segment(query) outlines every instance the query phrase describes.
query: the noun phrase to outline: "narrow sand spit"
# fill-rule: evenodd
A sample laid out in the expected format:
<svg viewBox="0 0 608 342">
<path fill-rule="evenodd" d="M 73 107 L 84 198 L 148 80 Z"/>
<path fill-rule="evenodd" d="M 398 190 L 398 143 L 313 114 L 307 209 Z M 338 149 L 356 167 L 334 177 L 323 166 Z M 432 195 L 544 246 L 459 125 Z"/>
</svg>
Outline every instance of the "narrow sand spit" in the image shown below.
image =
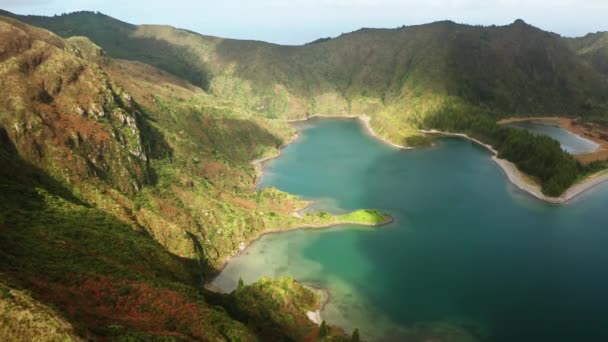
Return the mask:
<svg viewBox="0 0 608 342">
<path fill-rule="evenodd" d="M 498 158 L 498 152 L 491 146 L 469 136 L 465 134 L 459 133 L 444 132 L 436 130 L 421 130 L 420 133 L 458 137 L 470 140 L 488 149 L 493 155 L 492 159 L 501 167 L 511 182 L 519 188 L 527 192 L 533 196 L 549 203 L 559 204 L 567 202 L 594 187 L 608 180 L 608 171 L 602 171 L 589 176 L 567 189 L 563 194 L 558 197 L 552 197 L 543 194 L 539 185 L 530 177 L 518 169 L 516 165 L 511 162 L 504 159 Z M 370 121 L 370 117 L 366 115 L 352 115 L 340 116 L 332 115 L 316 114 L 303 119 L 291 120 L 287 122 L 302 122 L 316 117 L 325 118 L 347 118 L 360 120 L 368 134 L 388 145 L 395 148 L 402 149 L 412 149 L 412 147 L 404 146 L 393 143 L 378 135 L 371 126 Z M 517 121 L 534 120 L 544 120 L 558 123 L 562 127 L 576 134 L 581 134 L 579 127 L 574 125 L 571 119 L 566 118 L 544 117 L 532 117 L 530 118 L 516 118 L 501 120 L 498 124 L 504 124 Z M 264 162 L 279 156 L 281 151 L 274 156 L 253 161 L 252 163 L 256 168 L 258 176 L 258 181 L 261 176 Z M 595 154 L 608 153 L 608 141 L 603 141 L 598 137 L 594 137 L 594 141 L 599 142 L 603 142 L 601 148 Z M 298 138 L 297 134 L 288 142 L 282 148 Z"/>
<path fill-rule="evenodd" d="M 540 199 L 550 203 L 563 203 L 568 201 L 599 184 L 608 181 L 608 170 L 603 171 L 590 176 L 572 186 L 559 197 L 550 197 L 543 194 L 539 185 L 527 175 L 522 172 L 512 163 L 504 159 L 500 159 L 496 150 L 491 146 L 469 136 L 465 134 L 445 132 L 434 130 L 421 130 L 420 133 L 459 137 L 469 140 L 486 148 L 493 154 L 492 158 L 503 170 L 511 182 L 521 189 Z M 386 140 L 377 134 L 372 128 L 370 124 L 370 118 L 366 115 L 337 116 L 323 115 L 315 115 L 308 118 L 299 120 L 290 120 L 289 122 L 305 121 L 313 117 L 342 118 L 358 119 L 364 126 L 368 134 L 390 146 L 400 149 L 413 149 L 410 147 L 398 145 Z M 242 242 L 239 247 L 238 255 L 244 252 L 249 245 L 256 240 L 267 234 L 280 233 L 300 229 L 315 229 L 324 228 L 336 225 L 347 224 L 351 222 L 342 222 L 325 225 L 307 225 L 300 227 L 288 229 L 278 229 L 268 230 L 261 232 L 247 242 Z M 321 299 L 320 307 L 316 310 L 306 312 L 307 317 L 313 322 L 320 325 L 322 321 L 321 313 L 329 300 L 329 295 L 326 290 L 309 286 Z M 263 165 L 267 161 L 280 156 L 282 148 L 298 139 L 298 135 L 295 134 L 292 139 L 281 147 L 276 155 L 251 161 L 257 172 L 257 181 L 261 177 Z M 203 285 L 209 290 L 216 292 L 222 292 L 222 290 L 214 286 L 211 281 Z M 220 269 L 223 269 L 231 259 L 229 256 L 224 262 Z M 293 215 L 298 215 L 297 210 Z"/>
<path fill-rule="evenodd" d="M 587 177 L 569 188 L 560 197 L 555 197 L 547 196 L 542 193 L 541 188 L 536 182 L 527 175 L 519 170 L 515 164 L 507 160 L 499 158 L 496 150 L 491 146 L 469 136 L 465 134 L 445 132 L 434 130 L 421 130 L 422 133 L 429 134 L 435 134 L 445 136 L 450 136 L 463 138 L 474 142 L 486 148 L 493 154 L 492 158 L 503 170 L 511 182 L 519 188 L 529 193 L 535 197 L 550 203 L 558 204 L 565 203 L 597 185 L 602 183 L 608 180 L 608 170 L 602 171 Z"/>
</svg>

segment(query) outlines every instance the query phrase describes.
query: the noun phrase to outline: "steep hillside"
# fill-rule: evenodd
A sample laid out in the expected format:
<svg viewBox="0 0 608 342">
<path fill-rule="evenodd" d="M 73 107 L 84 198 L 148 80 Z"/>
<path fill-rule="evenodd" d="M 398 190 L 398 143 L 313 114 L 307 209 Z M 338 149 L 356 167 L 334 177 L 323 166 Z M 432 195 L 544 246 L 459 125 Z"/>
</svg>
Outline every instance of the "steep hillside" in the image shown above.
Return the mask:
<svg viewBox="0 0 608 342">
<path fill-rule="evenodd" d="M 589 33 L 586 36 L 577 38 L 564 38 L 565 41 L 582 57 L 592 66 L 601 73 L 608 79 L 608 32 Z"/>
<path fill-rule="evenodd" d="M 12 127 L 8 132 L 21 154 L 48 170 L 53 176 L 63 179 L 68 183 L 78 183 L 84 179 L 97 178 L 110 183 L 122 192 L 133 193 L 149 180 L 146 165 L 148 156 L 144 148 L 141 131 L 146 128 L 144 123 L 137 123 L 137 111 L 129 96 L 110 81 L 100 67 L 85 60 L 80 44 L 62 40 L 46 31 L 21 24 L 13 20 L 0 20 L 0 45 L 1 54 L 0 85 L 6 91 L 0 99 L 0 121 L 4 127 Z"/>
<path fill-rule="evenodd" d="M 56 312 L 47 306 L 38 302 L 25 292 L 13 289 L 0 282 L 0 336 L 9 341 L 25 340 L 48 341 L 79 341 L 81 340 L 76 333 L 74 327 Z"/>
<path fill-rule="evenodd" d="M 437 128 L 468 133 L 494 145 L 503 156 L 540 181 L 545 192 L 557 195 L 581 176 L 603 165 L 584 167 L 562 151 L 555 141 L 496 126 L 495 119 L 503 115 L 541 113 L 602 116 L 606 109 L 606 81 L 562 39 L 519 21 L 506 27 L 473 27 L 446 22 L 389 30 L 366 29 L 304 46 L 288 47 L 259 42 L 219 39 L 165 26 L 134 26 L 97 13 L 82 12 L 58 17 L 13 16 L 0 19 L 0 164 L 0 302 L 13 316 L 31 310 L 60 334 L 89 339 L 316 340 L 319 329 L 303 313 L 320 305 L 314 294 L 293 280 L 263 280 L 226 296 L 207 292 L 200 286 L 217 272 L 226 259 L 238 253 L 245 244 L 270 229 L 337 223 L 341 218 L 322 213 L 293 216 L 293 212 L 307 205 L 297 197 L 273 189 L 255 190 L 257 171 L 250 161 L 278 154 L 278 148 L 295 137 L 293 128 L 273 117 L 294 118 L 316 113 L 340 114 L 369 113 L 374 130 L 395 141 L 411 144 L 425 142 L 418 128 Z M 374 211 L 363 211 L 365 222 L 378 223 L 387 218 Z M 334 327 L 326 340 L 345 340 L 345 334 Z M 16 307 L 10 296 L 13 292 L 27 303 Z M 19 21 L 15 17 L 52 30 L 63 37 Z"/>
<path fill-rule="evenodd" d="M 501 154 L 537 180 L 546 194 L 558 195 L 580 178 L 602 166 L 598 164 L 589 169 L 578 164 L 552 142 L 502 129 L 490 122 L 505 116 L 533 116 L 551 115 L 581 117 L 599 122 L 608 114 L 608 80 L 597 70 L 598 66 L 579 55 L 568 41 L 555 34 L 543 31 L 518 20 L 510 25 L 485 27 L 462 25 L 447 21 L 395 29 L 362 29 L 339 37 L 301 46 L 283 46 L 255 41 L 243 41 L 210 37 L 168 26 L 130 25 L 98 13 L 79 12 L 55 17 L 19 16 L 23 20 L 46 27 L 64 36 L 85 35 L 106 49 L 112 56 L 148 63 L 203 87 L 216 101 L 226 101 L 232 108 L 261 117 L 295 118 L 315 114 L 367 114 L 371 116 L 371 125 L 380 135 L 396 143 L 408 145 L 428 144 L 429 138 L 418 132 L 421 127 L 466 132 L 494 146 Z M 516 152 L 517 146 L 528 146 L 526 155 Z M 542 165 L 531 161 L 543 159 Z M 166 61 L 177 61 L 168 67 Z"/>
<path fill-rule="evenodd" d="M 282 46 L 254 41 L 242 41 L 210 37 L 166 26 L 145 25 L 137 26 L 127 24 L 101 14 L 81 12 L 57 17 L 20 16 L 22 20 L 47 28 L 65 37 L 76 35 L 87 36 L 115 57 L 141 61 L 166 70 L 190 81 L 224 98 L 232 98 L 260 112 L 273 115 L 301 116 L 307 113 L 378 111 L 385 106 L 402 105 L 425 95 L 454 96 L 468 103 L 498 114 L 529 114 L 533 113 L 578 114 L 604 112 L 606 108 L 608 85 L 580 60 L 557 35 L 540 30 L 519 20 L 508 26 L 477 27 L 444 22 L 394 29 L 364 29 L 329 40 L 302 46 Z M 416 114 L 424 114 L 426 108 L 418 108 Z M 166 61 L 175 61 L 167 67 Z"/>
<path fill-rule="evenodd" d="M 316 338 L 318 327 L 306 318 L 304 311 L 320 305 L 303 285 L 283 279 L 245 287 L 239 296 L 211 294 L 202 289 L 203 282 L 215 273 L 226 258 L 239 252 L 241 245 L 267 229 L 336 222 L 340 219 L 323 213 L 294 217 L 291 212 L 305 205 L 299 198 L 271 189 L 255 192 L 256 171 L 249 161 L 272 154 L 294 133 L 287 125 L 252 117 L 248 112 L 228 102 L 215 99 L 196 86 L 145 64 L 110 59 L 101 48 L 81 36 L 65 40 L 47 31 L 0 16 L 0 83 L 4 91 L 0 99 L 0 278 L 2 282 L 0 304 L 13 317 L 32 314 L 31 319 L 6 328 L 3 337 L 42 325 L 70 338 L 102 339 L 251 340 Z M 244 298 L 266 296 L 274 289 L 298 295 L 293 298 L 283 298 L 295 307 L 287 311 L 270 296 L 261 306 L 277 320 L 264 321 L 265 329 L 255 327 L 257 318 L 244 311 L 226 312 Z M 12 299 L 25 288 L 33 298 L 22 305 Z M 342 330 L 335 328 L 331 338 L 344 339 Z M 59 309 L 57 315 L 45 311 L 46 304 Z"/>
</svg>

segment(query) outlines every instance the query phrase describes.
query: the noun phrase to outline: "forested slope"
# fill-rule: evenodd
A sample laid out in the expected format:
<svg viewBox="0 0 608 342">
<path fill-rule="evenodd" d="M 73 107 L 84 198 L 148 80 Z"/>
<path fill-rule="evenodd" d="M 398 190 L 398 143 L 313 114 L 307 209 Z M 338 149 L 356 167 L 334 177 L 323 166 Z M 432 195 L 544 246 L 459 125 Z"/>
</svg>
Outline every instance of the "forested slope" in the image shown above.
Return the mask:
<svg viewBox="0 0 608 342">
<path fill-rule="evenodd" d="M 291 215 L 306 203 L 277 189 L 254 190 L 257 174 L 250 161 L 274 154 L 295 135 L 292 128 L 278 118 L 298 118 L 313 114 L 369 114 L 375 131 L 398 143 L 413 144 L 429 142 L 418 130 L 430 128 L 467 133 L 496 147 L 501 155 L 538 180 L 547 194 L 558 195 L 575 181 L 604 165 L 581 166 L 552 140 L 497 126 L 496 118 L 514 115 L 569 115 L 594 119 L 606 117 L 608 88 L 600 57 L 604 45 L 601 36 L 569 41 L 519 21 L 504 27 L 476 27 L 447 22 L 393 29 L 365 29 L 303 46 L 282 46 L 261 42 L 220 39 L 166 26 L 132 25 L 98 13 L 82 12 L 53 17 L 17 16 L 0 17 L 0 159 L 0 276 L 0 305 L 17 311 L 11 293 L 35 303 L 23 308 L 41 313 L 42 325 L 48 317 L 58 317 L 58 333 L 73 338 L 288 340 L 317 339 L 318 328 L 303 313 L 320 305 L 307 289 L 290 280 L 265 280 L 229 295 L 210 294 L 201 287 L 228 258 L 265 230 L 335 222 L 340 219 L 325 214 Z M 327 339 L 346 339 L 345 334 L 335 327 Z M 262 306 L 250 309 L 254 297 Z M 46 311 L 47 304 L 57 308 L 57 312 Z M 18 20 L 49 29 L 58 35 Z"/>
<path fill-rule="evenodd" d="M 564 38 L 564 41 L 572 47 L 576 52 L 579 55 L 593 67 L 601 73 L 608 79 L 608 32 L 598 32 L 596 33 L 589 33 L 583 37 L 573 38 Z"/>
<path fill-rule="evenodd" d="M 19 16 L 22 20 L 47 28 L 64 37 L 87 36 L 114 57 L 141 61 L 158 67 L 186 79 L 223 98 L 230 98 L 264 114 L 282 116 L 301 116 L 307 113 L 336 112 L 375 112 L 416 99 L 430 106 L 418 108 L 415 114 L 422 115 L 431 110 L 433 101 L 453 97 L 497 115 L 524 115 L 533 113 L 572 114 L 578 115 L 604 113 L 608 102 L 606 82 L 573 51 L 564 40 L 555 34 L 543 31 L 519 20 L 510 25 L 485 27 L 462 25 L 447 21 L 395 29 L 363 29 L 314 44 L 299 46 L 283 46 L 256 41 L 243 41 L 211 37 L 167 26 L 148 25 L 134 26 L 91 11 L 53 17 Z M 405 114 L 411 114 L 407 108 L 400 108 Z"/>
<path fill-rule="evenodd" d="M 305 312 L 321 305 L 309 290 L 290 280 L 268 281 L 243 288 L 237 297 L 206 292 L 201 285 L 212 276 L 227 257 L 238 252 L 240 245 L 267 229 L 336 222 L 332 215 L 312 214 L 299 219 L 290 214 L 304 204 L 299 198 L 271 189 L 255 192 L 253 186 L 257 175 L 249 161 L 274 153 L 294 132 L 286 125 L 254 117 L 230 103 L 211 98 L 201 89 L 147 65 L 111 59 L 87 38 L 77 37 L 64 40 L 47 31 L 0 16 L 0 134 L 0 308 L 13 317 L 28 315 L 32 319 L 9 323 L 2 336 L 38 336 L 35 329 L 55 329 L 57 336 L 68 338 L 103 339 L 222 340 L 317 339 L 318 326 L 306 318 Z M 242 306 L 240 301 L 266 297 L 259 307 L 273 317 L 257 329 L 259 318 Z M 335 327 L 328 338 L 345 339 L 343 332 Z M 57 309 L 57 313 L 44 309 L 49 305 Z M 275 290 L 283 296 L 273 297 Z"/>
</svg>

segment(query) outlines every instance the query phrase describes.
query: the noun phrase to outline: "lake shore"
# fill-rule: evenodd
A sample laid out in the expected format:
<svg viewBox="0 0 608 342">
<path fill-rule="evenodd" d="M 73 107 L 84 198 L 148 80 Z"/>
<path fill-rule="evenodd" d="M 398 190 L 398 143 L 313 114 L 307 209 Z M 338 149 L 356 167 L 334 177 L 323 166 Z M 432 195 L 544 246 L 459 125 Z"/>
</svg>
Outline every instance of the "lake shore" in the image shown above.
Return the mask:
<svg viewBox="0 0 608 342">
<path fill-rule="evenodd" d="M 307 311 L 306 314 L 310 321 L 320 326 L 323 320 L 322 313 L 325 307 L 329 302 L 329 293 L 327 289 L 315 286 L 308 284 L 302 284 L 307 288 L 313 292 L 319 299 L 319 305 L 315 311 Z"/>
<path fill-rule="evenodd" d="M 539 121 L 552 123 L 569 132 L 582 138 L 593 142 L 599 145 L 594 152 L 574 154 L 573 157 L 582 163 L 588 163 L 599 160 L 608 160 L 608 131 L 599 127 L 595 124 L 585 123 L 581 123 L 579 119 L 571 118 L 545 116 L 547 117 L 520 117 L 506 118 L 498 121 L 497 124 L 502 125 L 519 122 L 534 121 Z"/>
<path fill-rule="evenodd" d="M 519 170 L 516 165 L 509 161 L 498 157 L 498 153 L 493 147 L 465 134 L 459 133 L 444 132 L 436 130 L 419 130 L 425 134 L 432 134 L 463 138 L 482 146 L 492 153 L 492 158 L 501 168 L 507 177 L 514 185 L 538 199 L 554 204 L 563 204 L 577 197 L 585 192 L 602 183 L 608 181 L 608 172 L 602 171 L 588 176 L 574 184 L 558 197 L 554 197 L 543 194 L 540 185 L 528 175 Z M 604 140 L 597 136 L 584 135 L 584 130 L 578 125 L 573 124 L 573 119 L 560 117 L 528 117 L 524 118 L 508 118 L 498 121 L 498 124 L 506 124 L 515 122 L 539 120 L 553 122 L 572 133 L 589 139 L 601 145 L 595 153 L 579 155 L 582 159 L 592 159 L 608 157 L 608 141 Z M 389 146 L 403 150 L 410 150 L 414 148 L 393 143 L 377 134 L 370 125 L 371 118 L 366 115 L 337 115 L 315 114 L 306 118 L 290 120 L 285 122 L 304 122 L 311 119 L 318 118 L 353 119 L 357 119 L 365 129 L 367 134 Z M 297 133 L 290 141 L 284 144 L 276 155 L 253 161 L 258 174 L 256 182 L 261 178 L 263 165 L 267 161 L 280 156 L 283 148 L 298 139 L 299 135 Z"/>
<path fill-rule="evenodd" d="M 366 133 L 381 142 L 391 147 L 403 150 L 408 150 L 413 149 L 413 147 L 402 145 L 397 144 L 390 141 L 384 138 L 375 132 L 371 126 L 370 122 L 371 118 L 367 115 L 363 114 L 359 115 L 338 115 L 318 114 L 314 114 L 309 116 L 305 118 L 300 119 L 286 120 L 285 122 L 293 123 L 298 122 L 304 122 L 316 118 L 322 118 L 345 119 L 356 119 L 362 124 L 365 129 Z"/>
<path fill-rule="evenodd" d="M 218 269 L 218 273 L 209 281 L 204 284 L 204 287 L 208 290 L 215 292 L 224 292 L 212 284 L 215 279 L 233 258 L 241 255 L 255 242 L 265 236 L 271 234 L 277 234 L 292 231 L 314 229 L 329 229 L 336 226 L 345 225 L 351 225 L 365 227 L 379 227 L 393 223 L 394 219 L 392 216 L 384 214 L 386 218 L 385 222 L 375 223 L 369 223 L 343 220 L 339 220 L 332 222 L 320 224 L 305 224 L 289 228 L 272 228 L 261 231 L 257 233 L 246 241 L 240 243 L 238 253 L 226 257 Z M 303 209 L 299 209 L 294 212 L 296 212 Z"/>
<path fill-rule="evenodd" d="M 493 147 L 478 140 L 470 137 L 466 134 L 445 132 L 436 130 L 420 130 L 421 133 L 463 138 L 473 142 L 484 147 L 492 153 L 492 160 L 498 164 L 511 182 L 520 189 L 539 199 L 552 204 L 563 204 L 573 199 L 596 186 L 604 182 L 608 181 L 608 170 L 601 171 L 584 178 L 567 189 L 563 194 L 558 197 L 554 197 L 543 194 L 540 185 L 529 176 L 518 169 L 515 164 L 505 159 L 498 158 L 498 153 Z"/>
<path fill-rule="evenodd" d="M 219 269 L 217 274 L 210 280 L 205 282 L 203 286 L 208 291 L 219 293 L 226 293 L 226 291 L 214 285 L 213 282 L 217 278 L 232 259 L 241 255 L 256 241 L 269 234 L 276 234 L 298 230 L 319 229 L 329 229 L 336 226 L 343 225 L 350 225 L 370 227 L 380 227 L 394 222 L 394 217 L 385 214 L 387 221 L 375 224 L 349 221 L 340 221 L 324 224 L 308 224 L 292 228 L 278 229 L 269 229 L 260 232 L 247 241 L 240 244 L 238 253 L 226 258 Z M 319 326 L 323 320 L 322 315 L 323 310 L 330 300 L 329 293 L 327 289 L 304 283 L 303 285 L 313 291 L 319 299 L 319 306 L 316 310 L 305 312 L 307 318 Z"/>
<path fill-rule="evenodd" d="M 280 156 L 282 152 L 282 150 L 290 144 L 294 142 L 299 139 L 299 134 L 295 133 L 290 139 L 278 148 L 275 154 L 267 157 L 256 159 L 252 161 L 251 160 L 251 164 L 254 168 L 255 172 L 255 188 L 256 188 L 263 174 L 263 168 L 265 163 Z"/>
</svg>

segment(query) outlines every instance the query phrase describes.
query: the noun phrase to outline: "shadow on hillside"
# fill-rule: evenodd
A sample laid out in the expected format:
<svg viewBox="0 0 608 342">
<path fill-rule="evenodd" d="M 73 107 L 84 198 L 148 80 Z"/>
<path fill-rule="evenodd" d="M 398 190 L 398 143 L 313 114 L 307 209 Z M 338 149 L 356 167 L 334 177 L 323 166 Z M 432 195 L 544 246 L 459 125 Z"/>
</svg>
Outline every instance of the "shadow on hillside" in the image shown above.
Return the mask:
<svg viewBox="0 0 608 342">
<path fill-rule="evenodd" d="M 179 280 L 191 284 L 199 284 L 202 279 L 197 261 L 178 257 L 168 252 L 143 229 L 137 230 L 113 216 L 95 208 L 77 198 L 69 189 L 39 168 L 22 159 L 4 127 L 0 128 L 0 221 L 0 272 L 16 279 L 25 287 L 29 287 L 32 279 L 45 279 L 63 284 L 69 284 L 88 274 L 106 275 L 121 278 L 125 277 L 156 278 L 171 281 Z"/>
<path fill-rule="evenodd" d="M 155 170 L 150 165 L 150 159 L 173 159 L 174 150 L 167 141 L 163 133 L 151 123 L 157 121 L 152 117 L 138 104 L 134 103 L 135 106 L 138 110 L 139 115 L 136 115 L 137 125 L 140 129 L 140 133 L 142 140 L 142 146 L 148 158 L 146 165 L 147 183 L 151 185 L 157 184 L 158 180 L 158 176 Z"/>
<path fill-rule="evenodd" d="M 322 92 L 314 87 L 320 81 L 315 73 L 319 72 L 309 65 L 303 64 L 301 60 L 304 50 L 297 46 L 280 46 L 265 42 L 224 39 L 216 47 L 216 55 L 223 65 L 236 65 L 234 76 L 249 81 L 256 85 L 254 93 L 260 94 L 259 89 L 263 89 L 278 82 L 286 86 L 291 94 L 305 98 L 310 96 L 313 91 Z M 261 91 L 268 95 L 274 95 L 271 89 Z"/>
<path fill-rule="evenodd" d="M 0 193 L 2 200 L 0 203 L 4 210 L 19 210 L 27 207 L 25 202 L 21 201 L 24 195 L 32 196 L 32 203 L 43 203 L 42 197 L 33 190 L 38 187 L 47 189 L 51 193 L 78 205 L 88 205 L 74 196 L 71 191 L 66 188 L 59 182 L 37 167 L 27 162 L 21 158 L 17 149 L 11 140 L 5 128 L 0 126 L 0 166 L 0 185 L 3 189 Z"/>
<path fill-rule="evenodd" d="M 200 58 L 189 48 L 163 40 L 141 36 L 137 34 L 138 27 L 99 13 L 85 11 L 75 12 L 67 16 L 54 17 L 36 16 L 23 16 L 4 11 L 0 14 L 15 18 L 33 25 L 45 28 L 64 38 L 76 36 L 86 36 L 97 45 L 104 49 L 111 57 L 116 58 L 139 61 L 157 67 L 186 80 L 208 91 L 210 74 L 207 67 L 200 62 Z M 179 28 L 175 34 L 169 32 L 170 39 L 181 39 Z M 172 30 L 171 28 L 161 27 L 156 27 L 152 30 Z"/>
<path fill-rule="evenodd" d="M 108 45 L 107 51 L 113 57 L 131 60 L 136 60 L 153 66 L 185 79 L 208 92 L 210 84 L 210 73 L 207 66 L 200 62 L 200 58 L 190 49 L 158 39 L 151 38 L 129 37 L 127 49 L 122 49 L 120 44 L 114 45 Z"/>
<path fill-rule="evenodd" d="M 188 160 L 196 155 L 202 160 L 217 161 L 222 159 L 247 166 L 252 160 L 260 157 L 258 153 L 269 148 L 276 148 L 284 143 L 282 139 L 266 127 L 253 120 L 215 115 L 209 112 L 191 111 L 185 111 L 180 114 L 179 122 L 175 123 L 167 121 L 162 122 L 165 134 L 172 134 L 180 132 L 189 138 L 189 143 L 176 145 L 178 158 L 184 158 Z"/>
</svg>

